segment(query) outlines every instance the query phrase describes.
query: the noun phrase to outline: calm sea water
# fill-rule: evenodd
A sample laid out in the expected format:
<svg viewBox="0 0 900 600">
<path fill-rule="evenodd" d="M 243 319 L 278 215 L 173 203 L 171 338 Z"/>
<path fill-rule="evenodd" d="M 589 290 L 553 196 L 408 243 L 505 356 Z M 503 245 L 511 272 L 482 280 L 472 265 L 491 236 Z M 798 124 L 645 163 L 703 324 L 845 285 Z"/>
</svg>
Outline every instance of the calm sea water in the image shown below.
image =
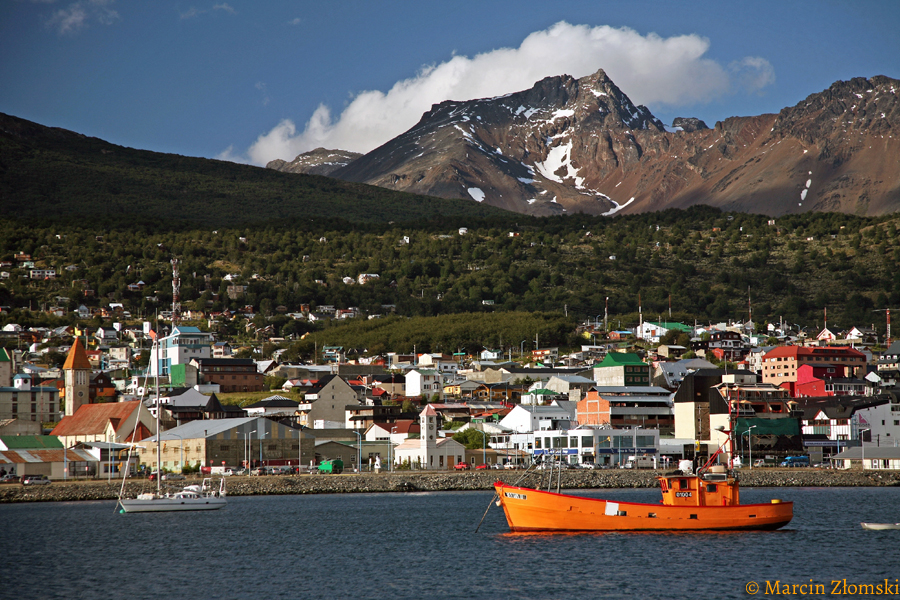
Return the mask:
<svg viewBox="0 0 900 600">
<path fill-rule="evenodd" d="M 510 534 L 501 510 L 493 506 L 478 533 L 473 532 L 493 496 L 490 492 L 231 497 L 225 510 L 203 513 L 118 514 L 113 501 L 0 505 L 0 598 L 20 600 L 53 598 L 128 599 L 188 598 L 193 599 L 417 599 L 440 598 L 504 599 L 689 598 L 765 598 L 765 581 L 794 584 L 823 583 L 845 578 L 856 585 L 900 579 L 900 532 L 867 532 L 860 528 L 860 521 L 900 522 L 900 488 L 868 489 L 805 489 L 742 489 L 742 502 L 767 502 L 772 496 L 795 501 L 795 516 L 788 528 L 779 531 L 710 534 L 636 533 L 561 535 Z M 606 490 L 581 493 L 625 501 L 659 502 L 659 490 Z M 754 597 L 745 592 L 750 580 L 763 587 Z M 828 593 L 788 596 L 796 598 L 834 597 Z"/>
</svg>

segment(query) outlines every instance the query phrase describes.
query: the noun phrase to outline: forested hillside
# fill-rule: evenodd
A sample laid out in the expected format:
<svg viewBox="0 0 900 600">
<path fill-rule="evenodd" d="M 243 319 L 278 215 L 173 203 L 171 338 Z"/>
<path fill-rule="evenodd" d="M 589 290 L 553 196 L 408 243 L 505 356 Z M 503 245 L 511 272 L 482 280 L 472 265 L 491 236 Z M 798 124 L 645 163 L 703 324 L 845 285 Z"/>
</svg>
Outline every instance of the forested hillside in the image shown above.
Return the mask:
<svg viewBox="0 0 900 600">
<path fill-rule="evenodd" d="M 297 222 L 325 226 L 332 222 L 374 223 L 401 222 L 438 218 L 501 215 L 504 211 L 468 201 L 438 199 L 311 175 L 295 175 L 235 163 L 126 148 L 69 131 L 47 127 L 0 113 L 0 217 L 45 224 L 89 220 L 94 224 L 109 227 L 207 227 L 212 228 L 267 223 L 295 226 Z"/>
<path fill-rule="evenodd" d="M 464 219 L 448 222 L 427 221 L 417 225 L 294 225 L 168 231 L 158 226 L 101 229 L 85 218 L 39 228 L 9 219 L 0 223 L 0 260 L 15 263 L 0 269 L 10 276 L 0 281 L 0 322 L 32 323 L 49 318 L 30 311 L 59 306 L 66 310 L 122 302 L 136 319 L 171 306 L 171 258 L 180 259 L 182 308 L 214 311 L 251 305 L 264 319 L 275 316 L 276 333 L 301 333 L 311 328 L 284 316 L 304 306 L 358 307 L 364 315 L 432 316 L 462 313 L 539 312 L 565 315 L 576 320 L 601 320 L 607 296 L 611 327 L 636 325 L 639 298 L 645 319 L 670 318 L 700 322 L 747 319 L 750 302 L 755 323 L 780 320 L 821 327 L 826 306 L 830 328 L 873 325 L 884 334 L 884 308 L 900 308 L 900 238 L 897 234 L 898 217 L 862 218 L 832 213 L 813 213 L 784 217 L 771 224 L 767 217 L 699 207 L 611 219 L 581 216 L 545 218 Z M 33 280 L 14 254 L 30 254 L 35 267 L 56 269 L 56 279 Z M 377 274 L 378 279 L 359 285 L 359 274 Z M 129 291 L 127 285 L 144 282 L 141 291 Z M 462 223 L 469 228 L 464 236 L 457 229 Z"/>
</svg>

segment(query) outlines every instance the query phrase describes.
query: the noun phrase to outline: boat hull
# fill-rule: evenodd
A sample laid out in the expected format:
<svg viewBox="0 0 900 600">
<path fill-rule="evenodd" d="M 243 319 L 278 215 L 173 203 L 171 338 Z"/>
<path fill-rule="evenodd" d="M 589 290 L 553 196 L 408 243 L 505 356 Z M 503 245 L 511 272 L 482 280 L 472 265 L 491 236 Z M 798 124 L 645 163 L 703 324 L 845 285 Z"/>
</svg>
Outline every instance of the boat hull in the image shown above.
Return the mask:
<svg viewBox="0 0 900 600">
<path fill-rule="evenodd" d="M 861 525 L 863 529 L 876 531 L 891 530 L 900 530 L 900 523 L 870 523 L 862 522 Z"/>
<path fill-rule="evenodd" d="M 526 488 L 507 486 L 499 482 L 494 485 L 511 530 L 515 532 L 582 532 L 605 531 L 722 531 L 745 530 L 775 530 L 788 524 L 793 516 L 793 502 L 723 506 L 669 506 L 657 504 L 618 502 L 547 492 Z"/>
<path fill-rule="evenodd" d="M 227 503 L 225 498 L 210 497 L 198 498 L 171 498 L 163 497 L 150 499 L 123 499 L 119 501 L 122 511 L 128 513 L 157 512 L 213 510 L 223 508 Z"/>
</svg>

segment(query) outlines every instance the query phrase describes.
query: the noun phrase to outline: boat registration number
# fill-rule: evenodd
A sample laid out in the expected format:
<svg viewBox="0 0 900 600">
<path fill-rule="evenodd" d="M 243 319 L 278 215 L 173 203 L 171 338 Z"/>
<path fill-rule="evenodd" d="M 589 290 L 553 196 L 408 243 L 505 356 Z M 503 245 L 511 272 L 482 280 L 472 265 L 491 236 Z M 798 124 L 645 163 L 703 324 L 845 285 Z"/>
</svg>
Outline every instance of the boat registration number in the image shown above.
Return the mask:
<svg viewBox="0 0 900 600">
<path fill-rule="evenodd" d="M 687 498 L 692 497 L 692 492 L 687 491 L 684 491 L 680 492 L 676 492 L 675 496 L 678 497 Z"/>
<path fill-rule="evenodd" d="M 515 499 L 524 500 L 528 497 L 527 496 L 523 494 L 514 493 L 508 492 L 504 493 L 506 497 Z"/>
</svg>

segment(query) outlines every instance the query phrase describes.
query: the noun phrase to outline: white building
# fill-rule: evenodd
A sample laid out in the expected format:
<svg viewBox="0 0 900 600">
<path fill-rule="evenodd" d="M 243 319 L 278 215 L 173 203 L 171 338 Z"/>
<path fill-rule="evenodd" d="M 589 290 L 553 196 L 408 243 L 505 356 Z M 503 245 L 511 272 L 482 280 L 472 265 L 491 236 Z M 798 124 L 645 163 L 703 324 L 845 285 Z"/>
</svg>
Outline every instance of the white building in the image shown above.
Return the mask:
<svg viewBox="0 0 900 600">
<path fill-rule="evenodd" d="M 442 376 L 437 370 L 431 369 L 412 369 L 406 375 L 406 395 L 411 396 L 430 395 L 441 392 Z"/>
<path fill-rule="evenodd" d="M 394 462 L 399 465 L 408 464 L 415 468 L 430 470 L 442 470 L 453 469 L 457 463 L 465 462 L 465 446 L 449 437 L 437 438 L 437 422 L 438 414 L 433 407 L 429 405 L 419 415 L 421 432 L 419 439 L 407 439 L 393 449 Z"/>
<path fill-rule="evenodd" d="M 168 376 L 172 365 L 188 364 L 192 359 L 212 359 L 212 334 L 201 332 L 198 327 L 186 326 L 175 326 L 170 335 L 160 338 L 158 360 L 150 360 L 150 376 Z"/>
</svg>

